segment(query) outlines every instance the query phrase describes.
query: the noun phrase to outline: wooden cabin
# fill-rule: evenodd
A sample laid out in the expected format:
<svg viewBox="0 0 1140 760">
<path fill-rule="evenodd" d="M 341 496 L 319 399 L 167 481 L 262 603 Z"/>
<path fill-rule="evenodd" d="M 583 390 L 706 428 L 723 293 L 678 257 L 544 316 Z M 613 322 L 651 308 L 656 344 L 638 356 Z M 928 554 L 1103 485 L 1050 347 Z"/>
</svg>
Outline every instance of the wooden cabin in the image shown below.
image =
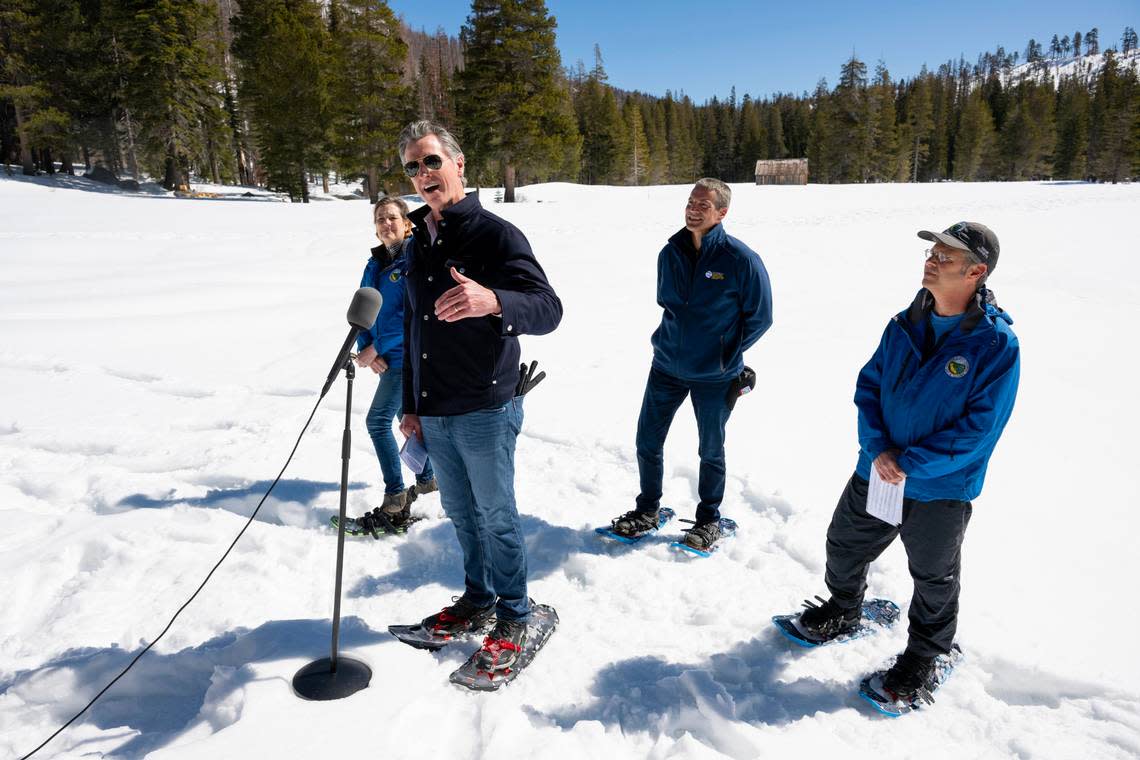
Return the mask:
<svg viewBox="0 0 1140 760">
<path fill-rule="evenodd" d="M 808 158 L 799 158 L 797 159 L 765 160 L 757 160 L 755 170 L 756 185 L 806 185 L 808 181 Z"/>
</svg>

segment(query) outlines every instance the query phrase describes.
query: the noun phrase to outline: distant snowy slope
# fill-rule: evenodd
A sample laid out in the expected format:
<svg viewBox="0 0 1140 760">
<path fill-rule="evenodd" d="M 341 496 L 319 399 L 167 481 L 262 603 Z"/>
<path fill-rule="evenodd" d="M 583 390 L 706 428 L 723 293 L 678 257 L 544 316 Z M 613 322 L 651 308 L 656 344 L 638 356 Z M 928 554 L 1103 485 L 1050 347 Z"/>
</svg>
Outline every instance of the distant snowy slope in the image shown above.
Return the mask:
<svg viewBox="0 0 1140 760">
<path fill-rule="evenodd" d="M 1106 53 L 1098 53 L 1093 55 L 1073 56 L 1031 63 L 1024 63 L 1010 69 L 1009 80 L 1015 82 L 1025 78 L 1035 78 L 1039 80 L 1049 76 L 1055 85 L 1062 79 L 1075 76 L 1083 80 L 1090 80 L 1098 76 L 1104 66 Z M 1121 69 L 1140 70 L 1140 48 L 1124 54 L 1113 51 L 1118 65 Z"/>
<path fill-rule="evenodd" d="M 1140 262 L 1132 244 L 1140 185 L 946 184 L 735 188 L 726 227 L 764 257 L 774 289 L 775 325 L 745 359 L 760 377 L 729 423 L 726 513 L 742 530 L 709 561 L 678 557 L 660 541 L 632 550 L 599 542 L 591 530 L 632 505 L 637 489 L 634 432 L 659 310 L 654 301 L 656 252 L 680 225 L 688 186 L 623 188 L 542 185 L 523 188 L 527 204 L 487 205 L 522 228 L 566 306 L 564 324 L 550 336 L 523 339 L 523 353 L 550 374 L 527 401 L 516 476 L 534 598 L 557 607 L 563 624 L 529 670 L 500 694 L 472 695 L 446 683 L 469 649 L 432 654 L 408 649 L 385 634 L 389 623 L 414 621 L 442 607 L 463 586 L 458 545 L 435 495 L 416 502 L 427 518 L 403 538 L 351 541 L 346 548 L 343 649 L 373 666 L 372 686 L 343 702 L 303 703 L 288 686 L 298 667 L 327 653 L 336 540 L 325 524 L 337 505 L 344 380 L 329 393 L 281 486 L 229 559 L 164 640 L 80 722 L 44 749 L 40 757 L 513 758 L 1132 758 L 1140 756 L 1140 661 L 1131 650 L 1140 615 L 1133 601 L 1140 519 L 1134 324 L 1140 323 Z M 20 756 L 48 736 L 158 632 L 236 534 L 291 447 L 345 331 L 344 315 L 373 240 L 366 202 L 295 204 L 88 192 L 0 176 L 0 757 Z M 798 650 L 768 623 L 823 587 L 824 534 L 832 508 L 856 461 L 854 381 L 891 315 L 907 305 L 920 285 L 923 243 L 915 231 L 978 220 L 998 231 L 1003 251 L 992 285 L 1024 348 L 1021 393 L 966 536 L 959 640 L 968 657 L 929 710 L 893 722 L 876 716 L 854 695 L 859 677 L 903 649 L 906 629 L 817 652 Z M 687 407 L 679 413 L 666 448 L 665 502 L 691 517 L 697 478 L 695 423 Z M 350 512 L 378 504 L 384 490 L 362 419 L 376 382 L 363 372 L 355 391 Z M 895 544 L 870 573 L 871 592 L 908 603 L 910 590 L 904 552 Z"/>
</svg>

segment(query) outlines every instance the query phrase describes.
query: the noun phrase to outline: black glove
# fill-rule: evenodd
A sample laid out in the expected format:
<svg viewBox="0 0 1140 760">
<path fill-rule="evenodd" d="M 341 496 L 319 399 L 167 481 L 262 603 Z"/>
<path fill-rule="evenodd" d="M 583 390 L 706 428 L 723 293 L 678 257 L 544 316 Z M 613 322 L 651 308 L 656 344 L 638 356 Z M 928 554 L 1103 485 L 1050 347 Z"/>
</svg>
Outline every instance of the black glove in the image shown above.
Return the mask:
<svg viewBox="0 0 1140 760">
<path fill-rule="evenodd" d="M 733 409 L 738 399 L 742 396 L 750 392 L 755 388 L 756 382 L 756 373 L 749 367 L 745 366 L 739 375 L 732 380 L 726 394 L 726 404 L 729 410 Z"/>
<path fill-rule="evenodd" d="M 520 378 L 516 388 L 515 397 L 523 396 L 530 391 L 546 377 L 545 371 L 539 372 L 536 376 L 537 361 L 532 361 L 528 367 L 525 363 L 520 365 Z"/>
</svg>

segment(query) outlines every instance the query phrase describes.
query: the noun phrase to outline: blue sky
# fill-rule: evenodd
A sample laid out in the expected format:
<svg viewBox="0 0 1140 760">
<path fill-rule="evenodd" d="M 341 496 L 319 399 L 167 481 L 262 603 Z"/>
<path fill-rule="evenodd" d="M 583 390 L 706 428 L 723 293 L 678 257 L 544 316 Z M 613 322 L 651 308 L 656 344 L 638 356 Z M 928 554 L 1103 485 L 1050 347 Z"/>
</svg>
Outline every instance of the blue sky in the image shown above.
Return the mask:
<svg viewBox="0 0 1140 760">
<path fill-rule="evenodd" d="M 800 92 L 813 89 L 821 76 L 834 86 L 842 62 L 855 52 L 872 73 L 877 60 L 883 59 L 895 79 L 914 76 L 925 62 L 930 68 L 963 54 L 970 63 L 981 53 L 999 46 L 1022 52 L 1031 36 L 1047 46 L 1053 34 L 1061 36 L 1098 27 L 1102 49 L 1119 43 L 1124 26 L 1140 27 L 1140 2 L 978 1 L 928 2 L 769 2 L 734 0 L 714 2 L 662 0 L 547 0 L 547 5 L 558 21 L 558 39 L 564 66 L 580 60 L 592 65 L 594 44 L 599 43 L 611 85 L 661 95 L 668 89 L 683 91 L 699 103 L 714 95 L 725 97 L 735 84 L 738 95 L 766 96 L 776 92 Z M 411 27 L 432 32 L 439 26 L 456 35 L 471 8 L 468 0 L 389 0 L 391 6 Z"/>
</svg>

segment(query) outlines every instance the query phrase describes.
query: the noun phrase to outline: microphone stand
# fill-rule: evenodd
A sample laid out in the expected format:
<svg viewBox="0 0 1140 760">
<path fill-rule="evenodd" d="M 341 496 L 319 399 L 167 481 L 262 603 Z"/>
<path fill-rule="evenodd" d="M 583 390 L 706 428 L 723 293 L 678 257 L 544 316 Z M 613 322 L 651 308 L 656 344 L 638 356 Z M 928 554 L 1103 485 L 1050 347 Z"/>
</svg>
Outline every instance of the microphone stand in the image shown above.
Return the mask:
<svg viewBox="0 0 1140 760">
<path fill-rule="evenodd" d="M 334 605 L 330 656 L 313 661 L 299 670 L 293 678 L 292 685 L 296 694 L 304 699 L 315 700 L 330 700 L 344 698 L 368 686 L 372 675 L 371 669 L 361 661 L 346 657 L 338 657 L 343 561 L 351 436 L 352 389 L 355 372 L 353 357 L 349 354 L 343 366 L 347 381 L 347 393 L 344 431 L 342 439 L 342 455 Z"/>
</svg>

